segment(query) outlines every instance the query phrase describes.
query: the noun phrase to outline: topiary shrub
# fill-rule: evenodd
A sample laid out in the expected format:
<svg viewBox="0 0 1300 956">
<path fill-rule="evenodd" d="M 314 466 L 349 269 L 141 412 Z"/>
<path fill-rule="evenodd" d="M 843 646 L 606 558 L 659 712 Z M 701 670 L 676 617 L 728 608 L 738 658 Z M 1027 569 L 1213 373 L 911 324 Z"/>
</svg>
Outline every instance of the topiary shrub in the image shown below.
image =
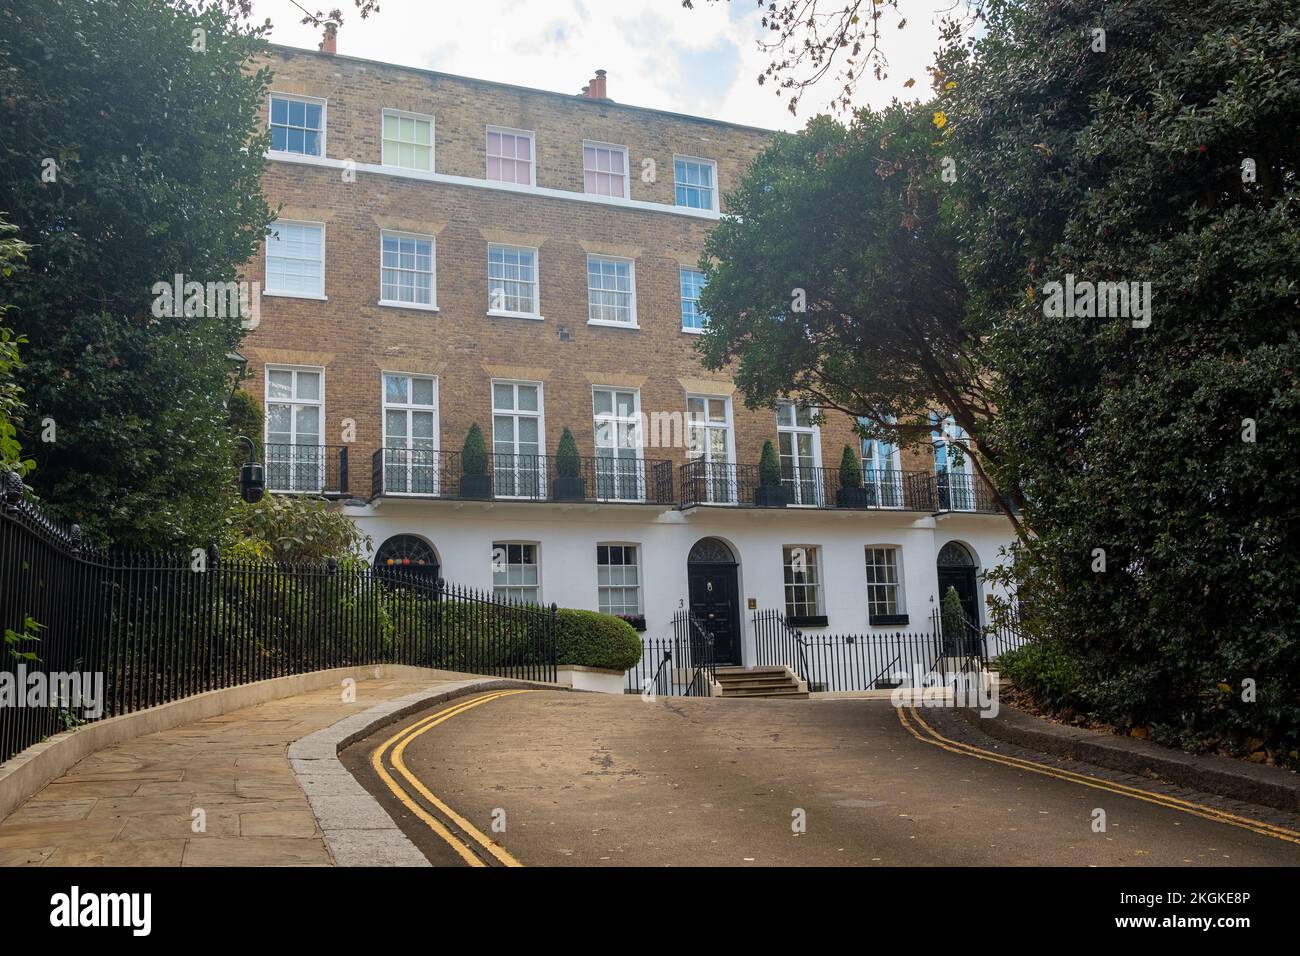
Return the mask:
<svg viewBox="0 0 1300 956">
<path fill-rule="evenodd" d="M 561 665 L 574 665 L 625 671 L 641 660 L 642 646 L 635 630 L 629 623 L 615 616 L 593 611 L 573 609 L 560 609 L 557 613 L 557 663 Z"/>
<path fill-rule="evenodd" d="M 478 424 L 474 422 L 467 432 L 462 451 L 462 470 L 464 475 L 471 476 L 481 476 L 487 474 L 487 450 L 483 434 Z"/>
<path fill-rule="evenodd" d="M 780 462 L 771 440 L 764 442 L 760 456 L 759 469 L 759 482 L 761 486 L 766 487 L 780 486 L 782 481 Z"/>
<path fill-rule="evenodd" d="M 847 488 L 856 488 L 861 486 L 863 482 L 863 475 L 861 465 L 857 454 L 851 446 L 845 444 L 839 469 L 840 486 Z"/>
<path fill-rule="evenodd" d="M 577 478 L 580 473 L 580 457 L 576 442 L 569 428 L 565 426 L 557 446 L 556 457 L 556 474 L 563 478 Z"/>
</svg>

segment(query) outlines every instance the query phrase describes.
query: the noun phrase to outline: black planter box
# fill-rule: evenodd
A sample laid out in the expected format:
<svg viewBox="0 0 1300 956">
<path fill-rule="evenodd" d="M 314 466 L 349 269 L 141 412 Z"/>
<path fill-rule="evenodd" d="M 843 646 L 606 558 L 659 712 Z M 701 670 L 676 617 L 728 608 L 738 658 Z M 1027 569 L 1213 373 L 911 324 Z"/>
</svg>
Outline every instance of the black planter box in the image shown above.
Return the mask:
<svg viewBox="0 0 1300 956">
<path fill-rule="evenodd" d="M 819 628 L 828 626 L 828 616 L 824 615 L 806 615 L 802 616 L 795 616 L 787 618 L 787 624 L 793 627 L 804 628 Z"/>
<path fill-rule="evenodd" d="M 869 615 L 869 624 L 873 626 L 908 626 L 910 617 L 906 614 L 896 614 L 894 615 Z"/>
<path fill-rule="evenodd" d="M 558 501 L 584 501 L 586 496 L 585 479 L 581 476 L 565 477 L 561 476 L 553 479 L 551 485 L 551 499 Z"/>
<path fill-rule="evenodd" d="M 759 507 L 786 507 L 789 502 L 789 496 L 787 490 L 783 485 L 767 486 L 760 485 L 755 492 L 755 504 Z"/>
<path fill-rule="evenodd" d="M 644 632 L 646 629 L 646 621 L 644 615 L 619 615 L 620 619 L 625 621 L 631 625 L 637 632 Z"/>
<path fill-rule="evenodd" d="M 836 507 L 841 508 L 853 508 L 862 509 L 869 508 L 873 504 L 874 488 L 846 486 L 838 489 L 836 496 Z"/>
<path fill-rule="evenodd" d="M 492 497 L 492 480 L 490 475 L 462 475 L 460 482 L 460 497 L 470 499 L 488 499 Z"/>
</svg>

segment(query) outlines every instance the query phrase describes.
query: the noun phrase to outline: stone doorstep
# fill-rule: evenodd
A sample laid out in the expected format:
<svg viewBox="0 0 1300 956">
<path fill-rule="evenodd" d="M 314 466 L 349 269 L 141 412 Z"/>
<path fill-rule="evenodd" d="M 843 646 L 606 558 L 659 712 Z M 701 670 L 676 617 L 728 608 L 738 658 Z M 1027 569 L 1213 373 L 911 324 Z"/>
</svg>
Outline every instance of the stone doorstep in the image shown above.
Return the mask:
<svg viewBox="0 0 1300 956">
<path fill-rule="evenodd" d="M 1003 704 L 995 718 L 982 717 L 977 709 L 957 708 L 957 714 L 979 730 L 997 739 L 1053 755 L 1076 759 L 1114 770 L 1156 777 L 1170 783 L 1293 813 L 1300 813 L 1300 775 L 1284 769 L 1254 764 L 1218 755 L 1193 755 L 1151 742 L 1089 729 L 1066 726 L 1021 712 Z"/>
<path fill-rule="evenodd" d="M 288 750 L 289 761 L 299 785 L 306 795 L 333 862 L 339 866 L 431 866 L 426 857 L 402 831 L 388 813 L 342 764 L 337 755 L 350 745 L 421 710 L 460 697 L 491 690 L 520 688 L 564 690 L 556 685 L 505 679 L 484 678 L 454 682 L 442 682 L 408 695 L 384 702 L 358 714 L 351 715 L 290 743 Z"/>
</svg>

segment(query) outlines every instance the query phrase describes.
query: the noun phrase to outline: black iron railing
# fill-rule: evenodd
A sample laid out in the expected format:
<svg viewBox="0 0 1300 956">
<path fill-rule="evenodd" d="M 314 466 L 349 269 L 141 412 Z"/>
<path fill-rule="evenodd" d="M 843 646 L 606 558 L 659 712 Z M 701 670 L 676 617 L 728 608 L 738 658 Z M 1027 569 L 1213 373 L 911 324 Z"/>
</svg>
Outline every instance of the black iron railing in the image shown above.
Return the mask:
<svg viewBox="0 0 1300 956">
<path fill-rule="evenodd" d="M 309 445 L 266 442 L 263 446 L 264 472 L 268 491 L 279 493 L 302 493 L 344 497 L 349 492 L 348 445 Z"/>
<path fill-rule="evenodd" d="M 675 504 L 672 462 L 639 458 L 581 457 L 562 467 L 553 456 L 489 454 L 484 475 L 464 475 L 461 453 L 418 449 L 386 448 L 376 451 L 372 459 L 372 485 L 375 494 L 425 497 L 543 501 Z"/>
<path fill-rule="evenodd" d="M 34 705 L 0 707 L 0 762 L 48 736 L 84 721 L 126 713 L 218 688 L 334 667 L 392 663 L 545 681 L 555 680 L 555 609 L 507 601 L 411 572 L 372 568 L 361 559 L 302 565 L 227 560 L 214 548 L 190 554 L 119 554 L 84 550 L 77 529 L 56 524 L 22 498 L 21 480 L 2 474 L 4 494 L 0 502 L 0 629 L 8 636 L 0 651 L 0 671 L 40 674 L 55 693 Z"/>
<path fill-rule="evenodd" d="M 661 696 L 710 696 L 716 681 L 716 664 L 713 635 L 689 610 L 682 610 L 673 615 L 673 637 L 663 639 L 643 638 L 641 660 L 628 671 L 625 693 Z"/>
<path fill-rule="evenodd" d="M 767 487 L 761 483 L 759 465 L 707 461 L 701 458 L 680 467 L 680 507 L 710 504 L 749 507 L 792 507 L 887 510 L 933 511 L 933 491 L 928 473 L 894 470 L 866 469 L 861 484 L 846 485 L 840 480 L 839 468 L 809 467 L 796 468 L 786 462 L 780 486 Z"/>
<path fill-rule="evenodd" d="M 998 493 L 980 477 L 972 473 L 948 472 L 933 476 L 935 512 L 1003 513 Z"/>
<path fill-rule="evenodd" d="M 938 611 L 932 614 L 927 631 L 856 634 L 809 633 L 789 625 L 781 611 L 767 610 L 754 613 L 757 666 L 787 666 L 807 683 L 809 691 L 854 691 L 929 686 L 942 683 L 951 675 L 975 671 L 986 658 L 981 632 L 967 621 L 954 633 L 945 633 Z"/>
</svg>

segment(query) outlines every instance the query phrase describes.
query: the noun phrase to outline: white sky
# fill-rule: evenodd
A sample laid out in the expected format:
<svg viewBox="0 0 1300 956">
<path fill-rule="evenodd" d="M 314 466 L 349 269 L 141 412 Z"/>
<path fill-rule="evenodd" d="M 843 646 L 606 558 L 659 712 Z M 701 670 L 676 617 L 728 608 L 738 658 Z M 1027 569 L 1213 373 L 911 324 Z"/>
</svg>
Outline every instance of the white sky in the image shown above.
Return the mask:
<svg viewBox="0 0 1300 956">
<path fill-rule="evenodd" d="M 755 82 L 768 60 L 755 46 L 761 34 L 756 0 L 700 1 L 689 11 L 673 0 L 380 0 L 380 12 L 361 21 L 349 0 L 299 0 L 312 12 L 337 6 L 345 15 L 337 49 L 342 54 L 566 93 L 578 93 L 599 67 L 608 70 L 608 95 L 616 101 L 776 129 L 799 129 L 810 115 L 825 111 L 837 85 L 829 76 L 804 96 L 798 117 L 791 116 L 783 99 Z M 868 76 L 859 86 L 856 102 L 882 107 L 895 97 L 928 96 L 926 65 L 934 61 L 940 14 L 961 0 L 903 0 L 909 21 L 904 29 L 897 29 L 898 15 L 886 12 L 883 42 L 890 59 L 889 76 L 882 82 Z M 288 0 L 254 0 L 254 19 L 269 18 L 275 26 L 270 38 L 275 43 L 314 49 L 320 41 L 319 30 L 298 23 L 303 13 Z M 902 85 L 909 77 L 917 82 L 909 91 Z"/>
</svg>

